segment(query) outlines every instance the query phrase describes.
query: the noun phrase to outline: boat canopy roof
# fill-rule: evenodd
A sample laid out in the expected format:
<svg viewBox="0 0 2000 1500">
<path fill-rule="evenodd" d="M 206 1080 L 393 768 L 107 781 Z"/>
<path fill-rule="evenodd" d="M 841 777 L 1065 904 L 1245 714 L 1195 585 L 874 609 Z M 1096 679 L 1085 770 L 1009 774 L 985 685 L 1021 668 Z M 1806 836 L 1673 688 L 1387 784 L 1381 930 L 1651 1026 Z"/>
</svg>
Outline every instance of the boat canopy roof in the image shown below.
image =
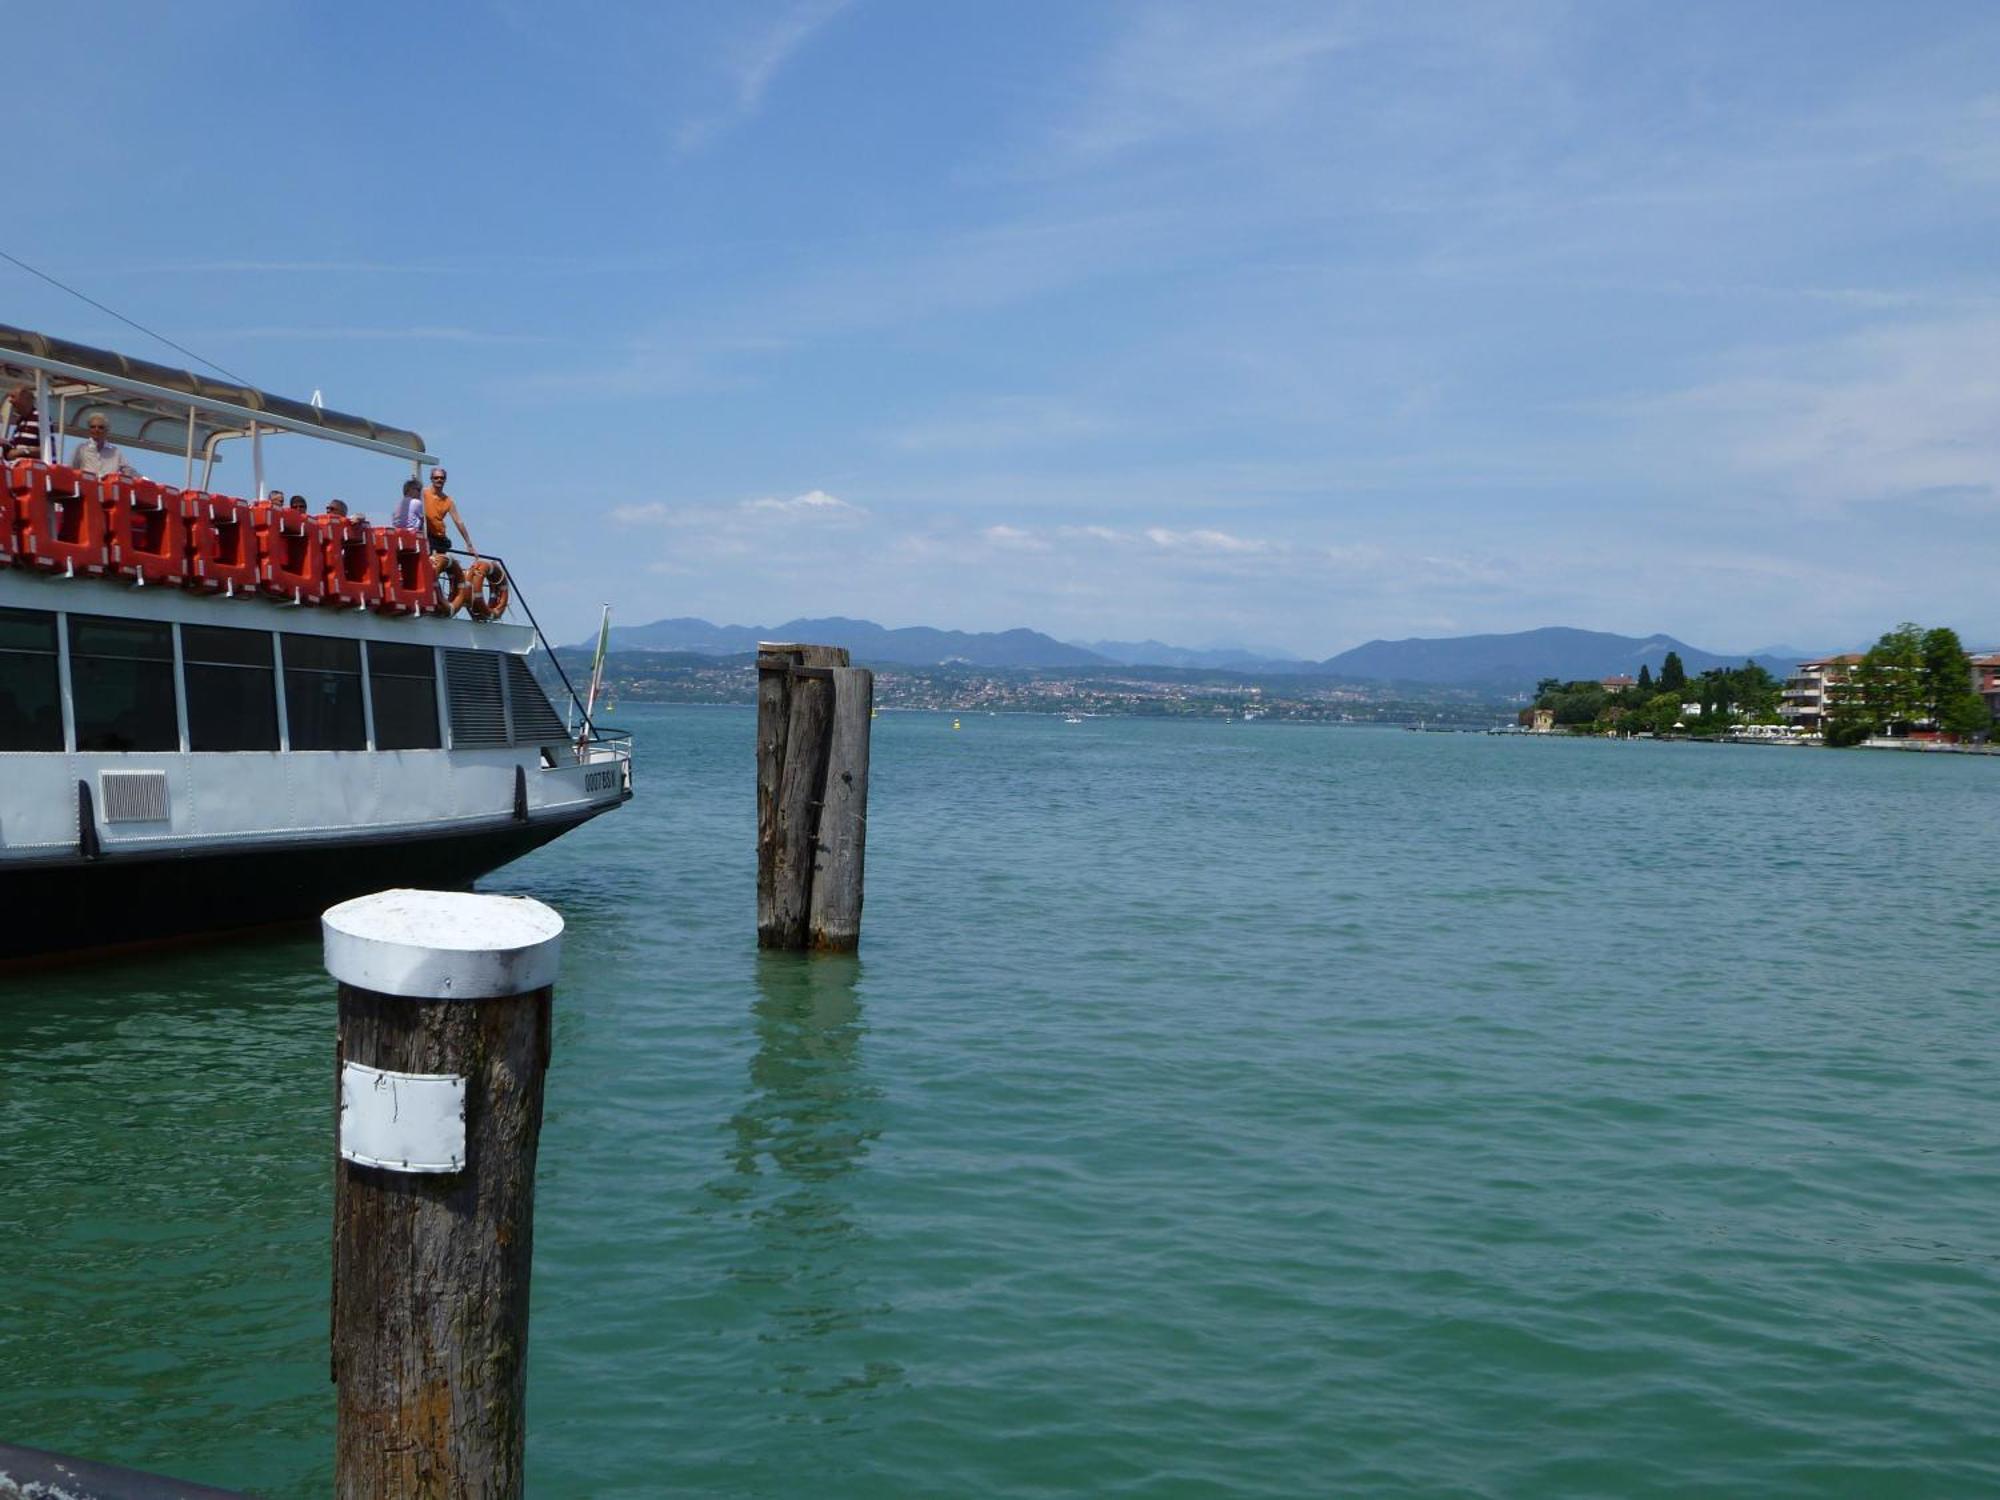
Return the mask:
<svg viewBox="0 0 2000 1500">
<path fill-rule="evenodd" d="M 266 432 L 292 432 L 334 441 L 422 464 L 435 461 L 417 433 L 244 386 L 0 324 L 0 373 L 8 390 L 21 383 L 33 384 L 38 373 L 47 377 L 49 393 L 65 410 L 44 412 L 45 424 L 63 416 L 65 429 L 74 426 L 81 411 L 102 409 L 109 423 L 111 440 L 122 446 L 164 452 L 213 454 L 218 439 L 250 436 L 253 428 Z"/>
</svg>

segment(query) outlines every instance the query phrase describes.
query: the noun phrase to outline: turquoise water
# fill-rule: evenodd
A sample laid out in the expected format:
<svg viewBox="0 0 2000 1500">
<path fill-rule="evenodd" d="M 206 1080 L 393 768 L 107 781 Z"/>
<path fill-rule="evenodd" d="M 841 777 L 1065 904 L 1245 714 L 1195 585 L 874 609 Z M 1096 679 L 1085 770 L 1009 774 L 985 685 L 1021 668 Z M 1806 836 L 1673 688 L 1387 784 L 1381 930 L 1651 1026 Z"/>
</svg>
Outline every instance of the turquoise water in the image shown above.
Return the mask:
<svg viewBox="0 0 2000 1500">
<path fill-rule="evenodd" d="M 758 956 L 753 946 L 752 716 L 739 710 L 638 710 L 641 800 L 490 881 L 556 903 L 570 921 L 541 1166 L 530 1383 L 534 1495 L 1971 1496 L 2000 1490 L 2000 1044 L 1994 1005 L 2000 766 L 1986 760 L 1221 725 L 887 715 L 877 721 L 865 954 L 857 962 Z M 6 982 L 0 1012 L 0 1437 L 289 1497 L 328 1491 L 332 1402 L 326 1352 L 333 1008 L 314 940 L 288 940 Z"/>
</svg>

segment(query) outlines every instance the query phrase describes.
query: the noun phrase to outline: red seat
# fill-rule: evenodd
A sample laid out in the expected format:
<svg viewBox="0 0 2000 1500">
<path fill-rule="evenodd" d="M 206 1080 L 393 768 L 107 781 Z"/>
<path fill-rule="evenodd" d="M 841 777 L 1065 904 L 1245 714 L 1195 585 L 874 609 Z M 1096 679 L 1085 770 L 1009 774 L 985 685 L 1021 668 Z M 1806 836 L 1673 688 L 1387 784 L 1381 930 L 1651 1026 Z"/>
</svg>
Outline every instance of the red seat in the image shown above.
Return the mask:
<svg viewBox="0 0 2000 1500">
<path fill-rule="evenodd" d="M 426 540 L 420 532 L 396 528 L 379 528 L 373 533 L 377 560 L 378 594 L 374 608 L 385 614 L 407 615 L 419 613 L 431 605 L 436 596 L 435 572 Z"/>
<path fill-rule="evenodd" d="M 299 604 L 318 604 L 324 592 L 325 544 L 321 523 L 305 512 L 276 506 L 265 500 L 254 505 L 259 543 L 259 584 L 266 595 Z"/>
<path fill-rule="evenodd" d="M 259 585 L 259 549 L 253 508 L 249 503 L 228 496 L 189 491 L 181 495 L 181 512 L 188 531 L 191 562 L 186 586 L 205 592 L 234 594 L 255 592 Z"/>
<path fill-rule="evenodd" d="M 373 527 L 352 518 L 328 515 L 318 519 L 324 535 L 324 603 L 333 607 L 367 608 L 376 604 L 380 597 L 378 556 Z"/>
<path fill-rule="evenodd" d="M 14 462 L 7 478 L 19 509 L 17 563 L 37 570 L 102 576 L 110 566 L 105 512 L 99 480 L 68 467 L 25 459 Z"/>
<path fill-rule="evenodd" d="M 188 566 L 185 523 L 179 490 L 147 480 L 120 475 L 103 480 L 109 542 L 110 572 L 141 584 L 179 585 L 187 578 Z"/>
<path fill-rule="evenodd" d="M 10 486 L 0 483 L 0 569 L 14 564 L 18 547 L 18 518 L 20 509 Z"/>
</svg>

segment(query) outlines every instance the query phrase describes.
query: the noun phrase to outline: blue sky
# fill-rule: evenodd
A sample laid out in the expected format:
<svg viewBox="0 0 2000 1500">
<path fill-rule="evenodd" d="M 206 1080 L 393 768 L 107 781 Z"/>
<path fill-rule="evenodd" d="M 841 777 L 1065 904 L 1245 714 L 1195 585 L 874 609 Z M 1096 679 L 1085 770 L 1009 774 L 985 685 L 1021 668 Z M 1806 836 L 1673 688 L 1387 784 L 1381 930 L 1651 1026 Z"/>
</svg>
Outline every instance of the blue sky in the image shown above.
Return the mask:
<svg viewBox="0 0 2000 1500">
<path fill-rule="evenodd" d="M 746 624 L 837 612 L 904 624 L 1262 645 L 1321 656 L 1371 638 L 1567 625 L 1676 634 L 1710 648 L 1851 645 L 1908 616 L 2000 642 L 1993 522 L 2000 435 L 2000 6 L 1968 4 L 957 4 L 912 0 L 562 6 L 116 5 L 10 10 L 10 55 L 31 57 L 54 105 L 16 116 L 17 188 L 3 247 L 268 388 L 417 428 L 446 459 L 481 546 L 506 553 L 559 636 L 581 638 L 603 599 L 625 623 L 684 614 Z M 0 320 L 183 363 L 92 310 L 2 265 Z M 394 468 L 273 445 L 281 483 L 388 507 Z"/>
</svg>

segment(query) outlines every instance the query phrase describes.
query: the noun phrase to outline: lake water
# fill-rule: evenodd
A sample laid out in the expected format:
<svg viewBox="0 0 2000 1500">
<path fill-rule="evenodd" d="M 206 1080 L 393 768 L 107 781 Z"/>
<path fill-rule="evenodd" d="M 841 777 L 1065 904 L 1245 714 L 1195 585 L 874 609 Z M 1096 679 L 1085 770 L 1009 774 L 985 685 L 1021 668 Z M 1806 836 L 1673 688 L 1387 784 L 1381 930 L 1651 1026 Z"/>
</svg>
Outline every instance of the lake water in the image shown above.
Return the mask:
<svg viewBox="0 0 2000 1500">
<path fill-rule="evenodd" d="M 1493 738 L 1278 726 L 886 715 L 876 723 L 865 954 L 856 962 L 755 952 L 751 713 L 637 709 L 640 799 L 489 881 L 555 903 L 569 920 L 541 1163 L 529 1385 L 532 1495 L 1971 1496 L 2000 1491 L 2000 841 L 2000 763 L 1975 758 Z M 0 982 L 0 1437 L 289 1498 L 329 1491 L 332 1405 L 326 1365 L 333 999 L 310 936 Z"/>
</svg>

